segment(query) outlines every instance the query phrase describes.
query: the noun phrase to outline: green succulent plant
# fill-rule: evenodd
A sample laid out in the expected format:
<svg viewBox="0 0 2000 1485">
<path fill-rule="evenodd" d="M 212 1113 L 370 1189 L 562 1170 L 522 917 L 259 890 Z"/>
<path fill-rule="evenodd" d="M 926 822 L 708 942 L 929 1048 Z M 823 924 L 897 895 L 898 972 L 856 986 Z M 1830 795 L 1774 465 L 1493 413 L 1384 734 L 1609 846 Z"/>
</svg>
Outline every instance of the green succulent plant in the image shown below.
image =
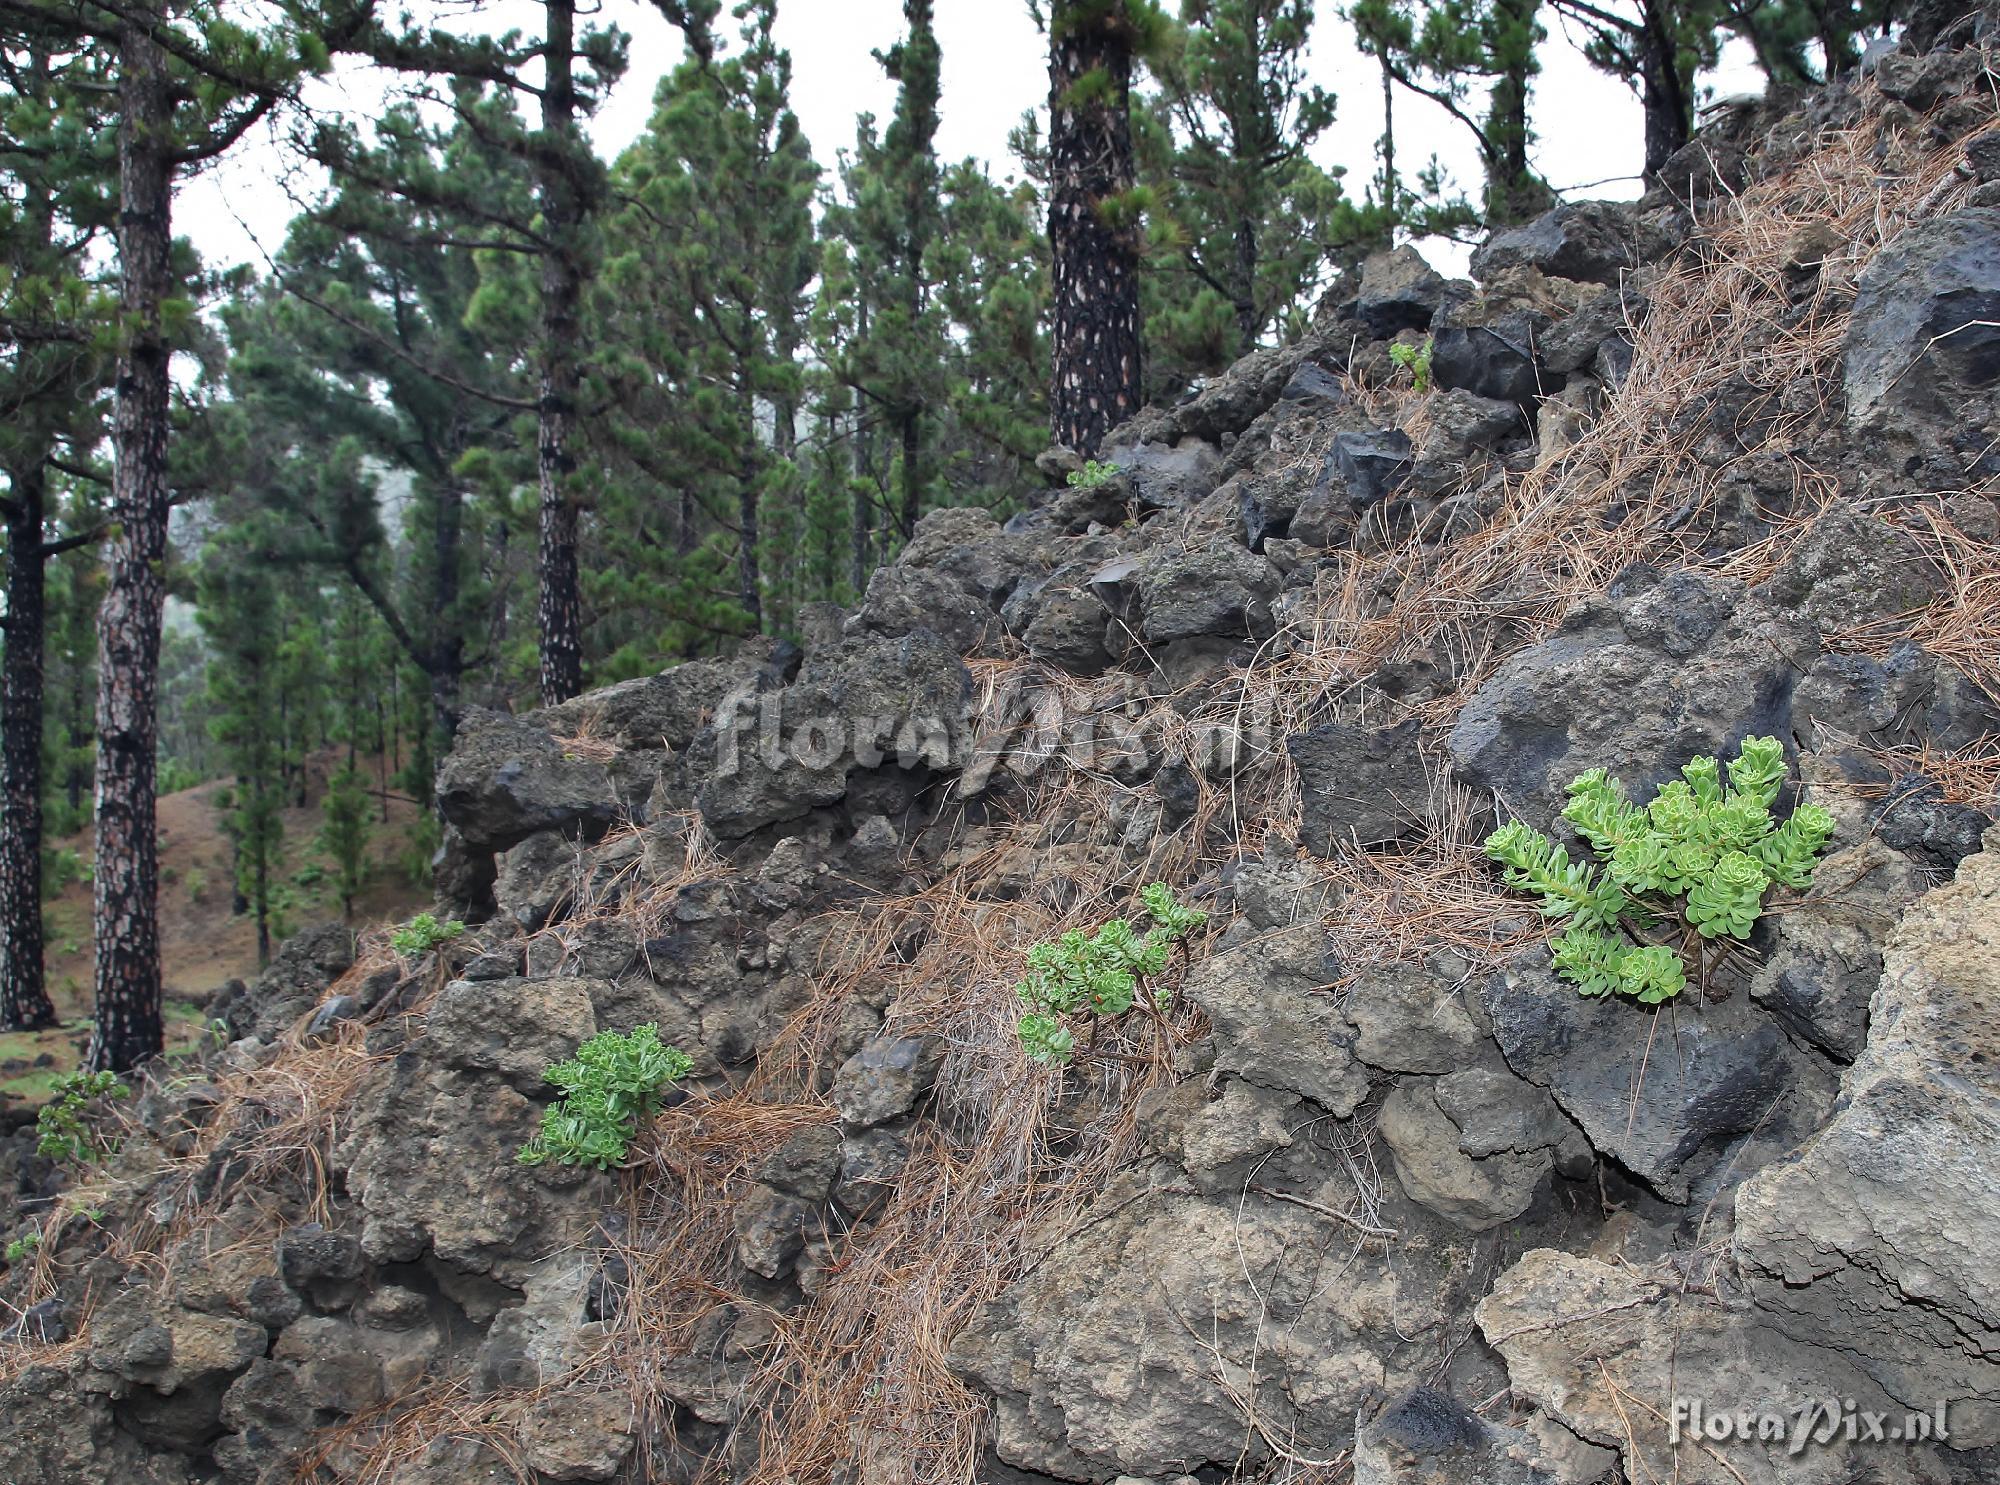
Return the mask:
<svg viewBox="0 0 2000 1485">
<path fill-rule="evenodd" d="M 1625 787 L 1601 768 L 1588 771 L 1570 783 L 1564 817 L 1591 848 L 1596 863 L 1571 861 L 1564 847 L 1516 820 L 1492 832 L 1484 846 L 1509 887 L 1540 896 L 1543 916 L 1568 927 L 1551 945 L 1552 964 L 1560 976 L 1586 995 L 1624 994 L 1653 1005 L 1677 995 L 1688 984 L 1688 954 L 1702 941 L 1745 938 L 1756 925 L 1772 886 L 1804 891 L 1834 829 L 1833 817 L 1817 805 L 1801 804 L 1780 824 L 1771 814 L 1786 773 L 1782 747 L 1774 737 L 1747 737 L 1725 773 L 1714 756 L 1695 757 L 1643 807 L 1633 804 Z M 1679 926 L 1679 948 L 1646 937 Z"/>
<path fill-rule="evenodd" d="M 1152 923 L 1141 933 L 1128 918 L 1110 919 L 1092 935 L 1073 929 L 1054 941 L 1035 945 L 1026 953 L 1028 976 L 1015 990 L 1023 1008 L 1016 1031 L 1030 1058 L 1051 1065 L 1067 1064 L 1074 1052 L 1075 1036 L 1064 1018 L 1087 1015 L 1094 1022 L 1123 1016 L 1147 994 L 1156 1010 L 1171 1004 L 1171 991 L 1146 982 L 1163 972 L 1174 944 L 1183 941 L 1207 922 L 1207 915 L 1179 903 L 1165 883 L 1154 883 L 1141 890 L 1140 901 Z"/>
<path fill-rule="evenodd" d="M 545 1110 L 541 1130 L 518 1152 L 518 1162 L 535 1167 L 549 1161 L 605 1169 L 621 1165 L 641 1124 L 657 1112 L 668 1088 L 692 1071 L 692 1061 L 682 1050 L 660 1043 L 656 1024 L 648 1023 L 627 1034 L 605 1031 L 582 1043 L 575 1057 L 547 1068 L 545 1080 L 563 1091 L 563 1097 Z"/>
<path fill-rule="evenodd" d="M 452 920 L 439 921 L 432 913 L 419 913 L 406 924 L 391 933 L 391 946 L 398 955 L 407 958 L 415 958 L 459 937 L 465 932 L 465 924 Z"/>
<path fill-rule="evenodd" d="M 1420 394 L 1427 393 L 1432 385 L 1432 355 L 1434 342 L 1429 336 L 1420 344 L 1398 342 L 1390 344 L 1388 351 L 1393 364 L 1411 373 L 1414 390 Z"/>
<path fill-rule="evenodd" d="M 1071 471 L 1067 476 L 1066 482 L 1069 487 L 1079 489 L 1095 489 L 1107 483 L 1120 472 L 1120 466 L 1114 462 L 1092 459 L 1087 461 L 1081 469 Z"/>
<path fill-rule="evenodd" d="M 120 1099 L 128 1097 L 131 1089 L 114 1073 L 76 1071 L 57 1078 L 52 1085 L 52 1100 L 41 1108 L 37 1117 L 37 1153 L 51 1159 L 90 1162 L 109 1156 L 115 1148 L 115 1142 L 94 1130 L 85 1119 L 91 1103 L 99 1099 Z"/>
</svg>

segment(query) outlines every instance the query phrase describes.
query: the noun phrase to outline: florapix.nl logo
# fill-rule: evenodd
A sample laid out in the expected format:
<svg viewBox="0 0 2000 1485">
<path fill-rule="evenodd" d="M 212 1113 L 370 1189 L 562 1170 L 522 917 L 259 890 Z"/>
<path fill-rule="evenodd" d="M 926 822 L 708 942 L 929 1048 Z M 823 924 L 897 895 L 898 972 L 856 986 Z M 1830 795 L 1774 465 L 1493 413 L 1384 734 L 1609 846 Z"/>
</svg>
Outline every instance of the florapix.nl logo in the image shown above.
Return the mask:
<svg viewBox="0 0 2000 1485">
<path fill-rule="evenodd" d="M 1757 1405 L 1718 1405 L 1702 1399 L 1675 1397 L 1668 1418 L 1668 1442 L 1678 1445 L 1684 1439 L 1717 1443 L 1760 1443 L 1796 1457 L 1812 1446 L 1826 1446 L 1835 1442 L 1910 1445 L 1945 1442 L 1948 1438 L 1947 1402 L 1939 1401 L 1927 1412 L 1878 1411 L 1860 1407 L 1854 1398 L 1818 1397 L 1787 1406 Z"/>
</svg>

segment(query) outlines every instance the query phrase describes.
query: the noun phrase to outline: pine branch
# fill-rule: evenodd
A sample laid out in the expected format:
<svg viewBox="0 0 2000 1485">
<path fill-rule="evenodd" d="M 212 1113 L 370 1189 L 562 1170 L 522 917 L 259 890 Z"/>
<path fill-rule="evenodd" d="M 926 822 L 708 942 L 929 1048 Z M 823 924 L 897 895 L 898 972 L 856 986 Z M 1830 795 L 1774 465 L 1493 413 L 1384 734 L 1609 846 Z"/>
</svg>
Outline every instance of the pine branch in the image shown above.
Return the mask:
<svg viewBox="0 0 2000 1485">
<path fill-rule="evenodd" d="M 492 405 L 518 411 L 537 411 L 540 405 L 538 400 L 493 392 L 476 386 L 442 369 L 429 364 L 391 339 L 304 290 L 290 276 L 281 276 L 278 283 L 285 292 L 316 309 L 423 374 L 441 384 Z"/>
</svg>

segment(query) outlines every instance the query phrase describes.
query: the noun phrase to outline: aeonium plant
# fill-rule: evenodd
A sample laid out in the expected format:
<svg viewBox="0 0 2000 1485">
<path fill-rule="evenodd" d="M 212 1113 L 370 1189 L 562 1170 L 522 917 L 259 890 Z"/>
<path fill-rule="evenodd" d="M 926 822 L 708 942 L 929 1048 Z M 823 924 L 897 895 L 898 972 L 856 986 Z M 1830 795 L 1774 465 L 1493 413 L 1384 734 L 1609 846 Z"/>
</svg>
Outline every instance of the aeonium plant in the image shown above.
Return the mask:
<svg viewBox="0 0 2000 1485">
<path fill-rule="evenodd" d="M 1570 783 L 1564 816 L 1592 849 L 1596 862 L 1572 862 L 1562 846 L 1517 820 L 1500 827 L 1484 843 L 1508 886 L 1540 896 L 1543 916 L 1569 926 L 1551 945 L 1552 963 L 1560 976 L 1586 995 L 1624 994 L 1650 1005 L 1672 998 L 1708 966 L 1703 947 L 1717 940 L 1741 941 L 1754 927 L 1774 886 L 1803 892 L 1834 829 L 1833 818 L 1820 806 L 1802 803 L 1781 823 L 1772 812 L 1786 773 L 1782 747 L 1774 737 L 1749 737 L 1724 772 L 1714 756 L 1695 757 L 1643 807 L 1602 768 L 1590 770 Z"/>
<path fill-rule="evenodd" d="M 1023 1009 L 1016 1031 L 1030 1058 L 1051 1065 L 1068 1064 L 1076 1046 L 1071 1021 L 1087 1016 L 1093 1036 L 1103 1021 L 1122 1017 L 1145 997 L 1155 1011 L 1170 1007 L 1171 992 L 1157 982 L 1173 948 L 1206 923 L 1208 915 L 1180 904 L 1165 884 L 1156 882 L 1141 890 L 1140 900 L 1151 922 L 1142 933 L 1129 919 L 1110 919 L 1092 935 L 1073 929 L 1054 941 L 1036 945 L 1027 952 L 1027 977 L 1015 991 Z"/>
</svg>

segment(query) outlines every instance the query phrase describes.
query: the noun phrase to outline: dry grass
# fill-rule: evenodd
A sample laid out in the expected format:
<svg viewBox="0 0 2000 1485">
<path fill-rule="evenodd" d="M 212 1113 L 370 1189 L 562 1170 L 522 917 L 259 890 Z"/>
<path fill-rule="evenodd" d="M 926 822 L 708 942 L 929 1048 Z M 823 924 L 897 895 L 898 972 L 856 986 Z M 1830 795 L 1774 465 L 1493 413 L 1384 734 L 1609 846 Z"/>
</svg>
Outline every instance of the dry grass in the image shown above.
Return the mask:
<svg viewBox="0 0 2000 1485">
<path fill-rule="evenodd" d="M 212 1090 L 212 1113 L 184 1142 L 158 1144 L 163 1132 L 145 1126 L 131 1099 L 114 1105 L 106 1119 L 121 1148 L 117 1157 L 77 1175 L 45 1222 L 44 1242 L 28 1282 L 10 1288 L 3 1324 L 54 1292 L 71 1265 L 56 1242 L 63 1227 L 78 1231 L 77 1212 L 106 1212 L 104 1253 L 119 1270 L 142 1273 L 165 1288 L 186 1264 L 211 1262 L 226 1250 L 255 1246 L 268 1252 L 285 1224 L 332 1218 L 332 1154 L 349 1130 L 362 1084 L 383 1059 L 365 1050 L 366 1027 L 352 1021 L 310 1046 L 291 1034 L 273 1057 L 259 1065 L 213 1070 L 204 1077 Z M 79 1334 L 59 1350 L 31 1345 L 0 1346 L 0 1382 L 33 1364 L 58 1364 L 62 1355 L 86 1344 Z M 360 981 L 395 958 L 384 940 L 371 942 L 330 994 Z M 100 1294 L 94 1287 L 77 1306 L 84 1329 Z"/>
<path fill-rule="evenodd" d="M 1943 580 L 1931 603 L 1914 615 L 1841 631 L 1829 638 L 1837 646 L 1880 652 L 1902 639 L 1911 639 L 1974 679 L 1991 695 L 2000 696 L 2000 546 L 1969 534 L 1942 509 L 1926 503 L 1899 522 L 1941 573 Z M 1964 493 L 1974 497 L 2000 501 L 2000 484 L 1989 482 Z"/>
</svg>

